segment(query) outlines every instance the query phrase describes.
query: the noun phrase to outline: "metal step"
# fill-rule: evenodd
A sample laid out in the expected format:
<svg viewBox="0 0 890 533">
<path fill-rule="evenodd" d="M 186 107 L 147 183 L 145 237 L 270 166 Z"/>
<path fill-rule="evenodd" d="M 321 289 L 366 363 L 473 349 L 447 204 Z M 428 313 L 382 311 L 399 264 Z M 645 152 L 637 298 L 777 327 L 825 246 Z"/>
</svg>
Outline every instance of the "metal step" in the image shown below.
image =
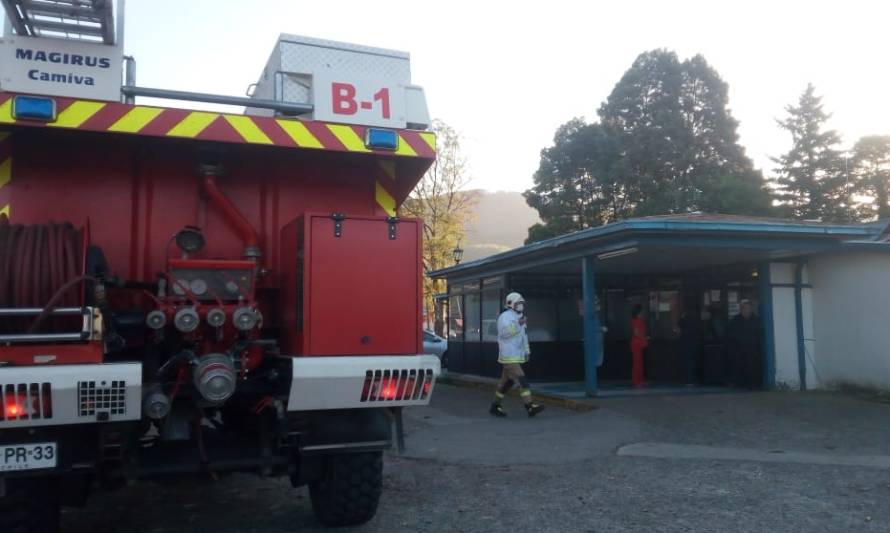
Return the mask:
<svg viewBox="0 0 890 533">
<path fill-rule="evenodd" d="M 113 10 L 113 0 L 0 0 L 10 22 L 16 33 L 25 36 L 56 38 L 97 43 L 114 44 L 115 38 Z"/>
</svg>

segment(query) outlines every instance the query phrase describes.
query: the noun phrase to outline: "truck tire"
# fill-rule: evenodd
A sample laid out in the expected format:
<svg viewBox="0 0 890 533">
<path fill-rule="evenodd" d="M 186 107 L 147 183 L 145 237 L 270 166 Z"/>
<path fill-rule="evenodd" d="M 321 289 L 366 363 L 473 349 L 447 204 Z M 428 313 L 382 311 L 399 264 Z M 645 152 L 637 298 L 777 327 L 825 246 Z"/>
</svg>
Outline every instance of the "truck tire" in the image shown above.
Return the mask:
<svg viewBox="0 0 890 533">
<path fill-rule="evenodd" d="M 382 490 L 382 473 L 383 467 L 382 452 L 367 452 L 365 453 L 339 454 L 326 458 L 325 471 L 321 479 L 310 484 L 310 493 L 314 514 L 321 523 L 327 526 L 344 526 L 364 524 L 374 517 Z"/>
<path fill-rule="evenodd" d="M 42 480 L 6 480 L 6 495 L 0 499 L 0 531 L 11 533 L 58 533 L 60 525 L 60 504 L 55 492 L 48 481 Z"/>
</svg>

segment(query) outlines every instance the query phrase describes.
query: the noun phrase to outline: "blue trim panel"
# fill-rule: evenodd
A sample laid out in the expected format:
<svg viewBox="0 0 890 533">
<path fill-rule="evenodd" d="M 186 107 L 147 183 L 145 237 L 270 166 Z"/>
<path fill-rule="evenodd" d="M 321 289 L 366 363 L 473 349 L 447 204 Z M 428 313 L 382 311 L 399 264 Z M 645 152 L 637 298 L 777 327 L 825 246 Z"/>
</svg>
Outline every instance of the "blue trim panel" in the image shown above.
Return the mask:
<svg viewBox="0 0 890 533">
<path fill-rule="evenodd" d="M 805 347 L 803 317 L 802 294 L 802 281 L 803 263 L 798 263 L 795 266 L 794 277 L 795 310 L 799 372 L 800 388 L 801 392 L 807 390 L 806 345 Z"/>
<path fill-rule="evenodd" d="M 780 221 L 748 222 L 683 221 L 657 221 L 638 219 L 631 219 L 624 221 L 587 229 L 542 241 L 485 258 L 432 272 L 428 275 L 435 278 L 484 267 L 496 263 L 540 252 L 544 255 L 560 247 L 593 239 L 611 236 L 624 232 L 672 232 L 679 238 L 710 233 L 713 238 L 725 238 L 733 236 L 748 237 L 764 237 L 763 243 L 771 242 L 773 248 L 784 249 L 785 240 L 781 236 L 790 236 L 829 239 L 835 244 L 844 238 L 863 238 L 874 237 L 882 231 L 883 225 L 872 224 L 860 225 L 820 225 Z"/>
<path fill-rule="evenodd" d="M 585 381 L 585 392 L 587 396 L 596 396 L 598 387 L 598 367 L 602 361 L 602 353 L 601 330 L 596 308 L 595 273 L 595 261 L 593 257 L 585 257 L 582 261 L 582 287 L 584 314 L 583 326 L 584 338 L 584 359 Z"/>
</svg>

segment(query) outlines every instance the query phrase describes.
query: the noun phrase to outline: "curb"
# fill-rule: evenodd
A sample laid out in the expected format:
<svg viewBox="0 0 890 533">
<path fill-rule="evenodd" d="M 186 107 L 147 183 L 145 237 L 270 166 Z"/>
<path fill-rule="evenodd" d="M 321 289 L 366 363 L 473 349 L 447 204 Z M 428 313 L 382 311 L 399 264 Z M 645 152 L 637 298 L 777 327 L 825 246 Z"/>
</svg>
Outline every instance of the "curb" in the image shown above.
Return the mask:
<svg viewBox="0 0 890 533">
<path fill-rule="evenodd" d="M 533 397 L 542 403 L 547 405 L 559 407 L 579 412 L 588 412 L 598 409 L 598 406 L 590 403 L 545 393 L 532 389 Z M 497 383 L 495 380 L 484 378 L 474 377 L 458 374 L 444 373 L 437 378 L 438 383 L 450 384 L 456 386 L 481 390 L 492 390 Z M 512 388 L 507 395 L 514 398 L 519 398 L 518 389 Z"/>
</svg>

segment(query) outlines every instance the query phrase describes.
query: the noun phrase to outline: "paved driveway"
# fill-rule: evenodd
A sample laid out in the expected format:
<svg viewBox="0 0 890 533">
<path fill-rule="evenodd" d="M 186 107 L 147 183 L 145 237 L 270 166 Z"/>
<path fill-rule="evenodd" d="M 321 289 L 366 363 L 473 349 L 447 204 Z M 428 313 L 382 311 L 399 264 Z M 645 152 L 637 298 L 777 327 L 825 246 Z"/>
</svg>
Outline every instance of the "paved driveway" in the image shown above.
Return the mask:
<svg viewBox="0 0 890 533">
<path fill-rule="evenodd" d="M 551 407 L 538 418 L 529 421 L 516 400 L 507 400 L 512 417 L 502 420 L 487 415 L 488 392 L 442 385 L 430 407 L 413 409 L 407 419 L 408 452 L 387 457 L 384 495 L 377 518 L 357 531 L 576 532 L 671 531 L 755 532 L 890 531 L 890 405 L 836 394 L 818 393 L 771 393 L 611 399 L 599 401 L 599 409 L 585 414 Z M 146 485 L 94 497 L 86 510 L 67 511 L 62 522 L 68 532 L 160 532 L 173 531 L 252 532 L 321 531 L 312 516 L 306 489 L 293 490 L 285 480 L 266 480 L 240 474 L 212 484 Z"/>
</svg>

